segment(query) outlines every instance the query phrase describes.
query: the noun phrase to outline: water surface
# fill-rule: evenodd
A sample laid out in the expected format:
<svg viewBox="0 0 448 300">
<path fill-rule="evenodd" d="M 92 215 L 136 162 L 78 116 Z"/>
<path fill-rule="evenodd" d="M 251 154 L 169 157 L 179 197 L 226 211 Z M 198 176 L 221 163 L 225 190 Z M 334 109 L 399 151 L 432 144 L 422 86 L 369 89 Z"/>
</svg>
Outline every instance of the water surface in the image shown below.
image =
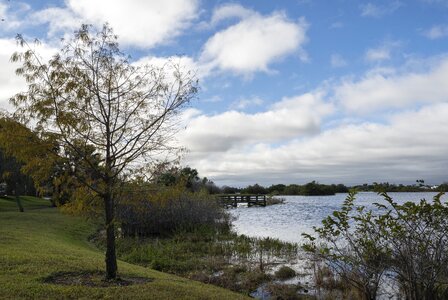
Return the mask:
<svg viewBox="0 0 448 300">
<path fill-rule="evenodd" d="M 250 208 L 242 206 L 235 209 L 231 209 L 231 214 L 237 218 L 233 223 L 235 229 L 238 233 L 247 235 L 253 237 L 267 237 L 278 238 L 284 241 L 295 242 L 302 242 L 301 233 L 313 233 L 312 226 L 319 226 L 323 218 L 330 214 L 335 210 L 339 209 L 348 194 L 337 194 L 333 196 L 278 196 L 285 199 L 285 204 L 276 205 L 265 207 L 252 207 Z M 396 203 L 403 203 L 407 201 L 418 201 L 424 198 L 430 201 L 437 193 L 426 192 L 422 193 L 388 193 Z M 367 208 L 374 207 L 372 203 L 383 201 L 382 197 L 372 192 L 357 193 L 356 205 L 365 205 Z M 447 194 L 442 197 L 442 201 L 448 201 Z"/>
</svg>

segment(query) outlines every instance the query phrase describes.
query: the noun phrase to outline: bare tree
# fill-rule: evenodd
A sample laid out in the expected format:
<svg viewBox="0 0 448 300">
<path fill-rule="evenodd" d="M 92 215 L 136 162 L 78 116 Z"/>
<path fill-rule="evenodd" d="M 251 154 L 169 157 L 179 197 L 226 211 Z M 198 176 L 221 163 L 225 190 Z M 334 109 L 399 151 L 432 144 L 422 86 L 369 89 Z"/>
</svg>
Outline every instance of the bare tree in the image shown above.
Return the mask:
<svg viewBox="0 0 448 300">
<path fill-rule="evenodd" d="M 169 143 L 177 131 L 176 116 L 197 93 L 197 81 L 192 73 L 183 70 L 178 64 L 168 63 L 161 67 L 146 65 L 139 66 L 130 62 L 128 57 L 119 50 L 116 36 L 106 23 L 99 32 L 87 25 L 83 25 L 69 41 L 63 41 L 62 49 L 47 62 L 42 59 L 35 48 L 19 35 L 16 40 L 24 48 L 23 52 L 14 53 L 10 60 L 23 63 L 16 71 L 19 76 L 23 76 L 28 83 L 28 90 L 13 97 L 11 101 L 17 109 L 15 115 L 25 121 L 35 120 L 37 132 L 53 132 L 57 134 L 60 144 L 78 153 L 90 170 L 100 180 L 92 181 L 85 180 L 82 182 L 103 200 L 107 238 L 106 263 L 106 279 L 115 279 L 117 275 L 114 220 L 117 186 L 123 179 L 153 160 L 161 153 L 175 150 Z M 92 161 L 92 155 L 85 155 L 85 149 L 94 146 L 97 157 Z"/>
</svg>

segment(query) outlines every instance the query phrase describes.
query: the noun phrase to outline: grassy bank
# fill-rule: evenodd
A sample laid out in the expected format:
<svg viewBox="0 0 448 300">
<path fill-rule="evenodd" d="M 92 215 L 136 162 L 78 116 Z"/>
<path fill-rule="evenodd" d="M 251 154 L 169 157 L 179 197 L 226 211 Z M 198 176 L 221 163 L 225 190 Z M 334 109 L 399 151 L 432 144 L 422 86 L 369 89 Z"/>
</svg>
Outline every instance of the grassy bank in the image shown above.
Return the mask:
<svg viewBox="0 0 448 300">
<path fill-rule="evenodd" d="M 0 198 L 0 299 L 35 298 L 79 298 L 98 299 L 102 298 L 127 299 L 247 299 L 242 295 L 210 285 L 204 284 L 120 261 L 119 266 L 120 276 L 129 277 L 150 278 L 150 282 L 125 286 L 100 287 L 96 286 L 66 285 L 46 283 L 46 279 L 52 275 L 62 272 L 93 272 L 102 271 L 104 267 L 104 254 L 88 242 L 88 238 L 93 232 L 95 227 L 81 219 L 60 214 L 55 208 L 50 208 L 48 201 L 30 197 L 21 199 L 25 209 L 24 213 L 16 212 L 17 208 L 13 199 Z"/>
</svg>

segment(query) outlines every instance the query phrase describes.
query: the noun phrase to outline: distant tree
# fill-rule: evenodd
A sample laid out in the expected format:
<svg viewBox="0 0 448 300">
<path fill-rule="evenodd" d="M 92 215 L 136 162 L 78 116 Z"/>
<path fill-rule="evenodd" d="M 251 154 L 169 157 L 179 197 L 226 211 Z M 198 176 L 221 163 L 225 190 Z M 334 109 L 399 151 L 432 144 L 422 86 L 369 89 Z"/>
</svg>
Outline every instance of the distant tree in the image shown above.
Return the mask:
<svg viewBox="0 0 448 300">
<path fill-rule="evenodd" d="M 267 194 L 268 192 L 266 188 L 256 183 L 257 184 L 247 186 L 247 187 L 242 190 L 242 193 L 249 194 Z"/>
<path fill-rule="evenodd" d="M 347 193 L 349 192 L 349 188 L 343 184 L 338 184 L 336 185 L 332 185 L 332 189 L 333 188 L 335 193 Z"/>
<path fill-rule="evenodd" d="M 223 194 L 234 194 L 242 192 L 240 188 L 223 185 L 221 189 Z"/>
<path fill-rule="evenodd" d="M 286 185 L 282 184 L 275 184 L 277 185 L 272 185 L 268 188 L 268 192 L 271 194 L 280 195 L 284 195 L 284 190 L 285 192 Z"/>
<path fill-rule="evenodd" d="M 221 192 L 221 190 L 214 182 L 210 180 L 206 177 L 201 178 L 197 170 L 193 168 L 187 166 L 182 168 L 172 166 L 165 170 L 162 165 L 162 171 L 159 170 L 159 173 L 155 175 L 155 182 L 162 185 L 167 186 L 175 186 L 181 184 L 185 185 L 185 188 L 192 192 L 197 192 L 205 190 L 210 194 L 217 194 Z"/>
<path fill-rule="evenodd" d="M 437 187 L 437 191 L 442 192 L 448 192 L 448 182 L 447 184 L 446 182 L 441 184 Z"/>
<path fill-rule="evenodd" d="M 336 192 L 334 188 L 332 186 L 320 184 L 315 181 L 313 181 L 308 183 L 301 187 L 301 191 L 300 194 L 305 195 L 313 196 L 314 195 L 334 195 Z"/>
<path fill-rule="evenodd" d="M 201 188 L 205 189 L 210 194 L 218 194 L 222 193 L 222 191 L 220 187 L 216 185 L 213 181 L 208 179 L 207 177 L 203 177 L 201 180 Z"/>
<path fill-rule="evenodd" d="M 286 186 L 284 190 L 284 194 L 287 195 L 299 195 L 301 191 L 300 186 L 296 184 L 291 184 L 287 186 Z"/>
<path fill-rule="evenodd" d="M 35 120 L 37 133 L 53 132 L 60 146 L 76 153 L 89 170 L 88 174 L 93 174 L 100 180 L 92 182 L 79 177 L 83 185 L 103 201 L 106 235 L 106 279 L 116 279 L 117 269 L 115 245 L 115 207 L 120 183 L 137 173 L 142 174 L 145 166 L 157 160 L 165 159 L 168 153 L 172 154 L 177 148 L 172 146 L 170 142 L 177 131 L 175 117 L 179 112 L 197 93 L 197 82 L 191 72 L 184 72 L 179 65 L 169 63 L 160 68 L 148 65 L 140 66 L 131 63 L 128 57 L 119 50 L 116 36 L 108 25 L 104 25 L 101 31 L 94 31 L 91 26 L 83 25 L 74 35 L 72 39 L 63 41 L 63 48 L 46 63 L 34 49 L 20 34 L 16 40 L 25 49 L 12 55 L 11 61 L 23 63 L 16 71 L 19 76 L 23 76 L 28 83 L 28 90 L 13 97 L 11 101 L 17 108 L 14 116 L 24 121 Z M 86 149 L 94 147 L 96 155 L 91 155 Z"/>
</svg>

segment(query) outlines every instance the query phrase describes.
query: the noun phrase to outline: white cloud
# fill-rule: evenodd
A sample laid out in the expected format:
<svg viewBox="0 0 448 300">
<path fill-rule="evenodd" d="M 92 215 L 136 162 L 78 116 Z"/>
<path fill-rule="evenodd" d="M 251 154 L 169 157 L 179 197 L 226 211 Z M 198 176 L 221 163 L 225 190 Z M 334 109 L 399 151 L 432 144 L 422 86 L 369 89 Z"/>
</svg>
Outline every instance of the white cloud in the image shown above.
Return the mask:
<svg viewBox="0 0 448 300">
<path fill-rule="evenodd" d="M 429 70 L 416 72 L 410 72 L 400 73 L 387 71 L 386 73 L 382 72 L 371 72 L 361 79 L 357 81 L 351 80 L 345 80 L 339 86 L 335 87 L 335 97 L 348 111 L 361 113 L 374 112 L 380 110 L 386 110 L 390 108 L 403 108 L 418 104 L 424 104 L 448 101 L 448 86 L 445 79 L 448 78 L 448 58 L 442 58 L 433 63 Z"/>
<path fill-rule="evenodd" d="M 5 18 L 7 9 L 7 5 L 4 3 L 0 2 L 0 16 L 3 20 Z"/>
<path fill-rule="evenodd" d="M 241 185 L 258 182 L 263 184 L 299 182 L 303 183 L 314 179 L 324 182 L 343 182 L 351 184 L 378 181 L 404 182 L 402 181 L 414 182 L 416 177 L 439 182 L 446 180 L 448 140 L 443 138 L 448 132 L 448 104 L 444 103 L 424 108 L 418 111 L 397 114 L 388 120 L 387 124 L 365 123 L 357 125 L 346 125 L 325 131 L 315 137 L 293 140 L 281 146 L 275 146 L 264 143 L 246 143 L 245 145 L 216 153 L 200 154 L 192 152 L 189 157 L 191 164 L 197 166 L 201 174 L 206 174 L 220 184 L 233 184 L 237 182 Z M 207 143 L 207 139 L 201 142 Z"/>
<path fill-rule="evenodd" d="M 98 0 L 94 1 L 82 0 L 66 0 L 66 8 L 48 8 L 38 12 L 34 16 L 34 21 L 44 22 L 48 22 L 50 26 L 49 33 L 52 34 L 59 31 L 63 31 L 76 28 L 81 22 L 88 23 L 100 26 L 107 22 L 113 27 L 115 32 L 120 37 L 120 42 L 126 45 L 131 45 L 144 48 L 148 48 L 171 41 L 189 27 L 198 14 L 199 0 L 180 0 L 148 1 L 130 0 L 125 2 L 117 0 Z"/>
<path fill-rule="evenodd" d="M 216 103 L 224 101 L 222 97 L 218 95 L 214 95 L 214 96 L 208 98 L 202 99 L 201 100 L 202 102 L 211 103 Z"/>
<path fill-rule="evenodd" d="M 8 102 L 9 98 L 18 92 L 26 87 L 26 82 L 21 78 L 15 75 L 15 70 L 18 65 L 10 64 L 10 58 L 13 52 L 17 51 L 16 41 L 12 39 L 0 39 L 0 64 L 2 67 L 0 70 L 0 109 L 4 109 L 11 110 L 12 106 Z"/>
<path fill-rule="evenodd" d="M 21 50 L 14 39 L 0 39 L 0 66 L 2 66 L 0 69 L 0 110 L 2 109 L 12 111 L 13 107 L 9 103 L 9 99 L 17 93 L 26 90 L 27 85 L 24 79 L 16 75 L 15 71 L 19 64 L 10 62 L 11 55 L 15 52 Z M 44 44 L 41 44 L 35 48 L 45 59 L 49 59 L 56 49 L 51 48 Z"/>
<path fill-rule="evenodd" d="M 399 1 L 389 1 L 391 2 L 387 2 L 383 5 L 376 4 L 370 3 L 364 4 L 360 6 L 361 12 L 361 16 L 368 17 L 373 17 L 378 18 L 392 13 L 404 5 Z"/>
<path fill-rule="evenodd" d="M 49 37 L 53 37 L 58 34 L 62 32 L 69 32 L 79 28 L 83 23 L 86 23 L 86 20 L 78 17 L 71 10 L 64 8 L 53 7 L 38 11 L 33 13 L 30 18 L 32 23 L 37 24 L 48 22 L 49 28 L 47 34 Z"/>
<path fill-rule="evenodd" d="M 197 152 L 217 152 L 225 151 L 241 144 L 250 143 L 279 141 L 286 138 L 298 138 L 306 135 L 313 134 L 319 131 L 322 117 L 332 112 L 333 106 L 322 101 L 323 95 L 319 92 L 308 94 L 292 98 L 286 98 L 272 106 L 269 110 L 253 114 L 249 114 L 235 111 L 230 111 L 210 116 L 203 114 L 195 115 L 195 117 L 185 121 L 188 125 L 187 131 L 183 133 L 182 138 L 185 145 L 191 150 Z"/>
<path fill-rule="evenodd" d="M 8 2 L 0 2 L 0 16 L 1 22 L 0 31 L 9 32 L 18 29 L 24 22 L 25 17 L 23 16 L 31 9 L 30 5 L 26 4 L 27 3 L 13 1 L 12 4 L 9 0 Z"/>
<path fill-rule="evenodd" d="M 149 56 L 145 56 L 132 63 L 138 65 L 146 65 L 146 64 L 154 66 L 158 68 L 162 68 L 168 65 L 178 65 L 183 73 L 190 72 L 197 75 L 199 71 L 200 73 L 200 68 L 195 61 L 191 57 L 187 56 L 175 56 L 165 57 Z"/>
<path fill-rule="evenodd" d="M 235 3 L 230 3 L 222 5 L 214 10 L 210 22 L 211 26 L 215 26 L 216 25 L 220 22 L 226 19 L 232 18 L 236 18 L 243 19 L 252 16 L 256 14 L 253 10 L 247 9 L 240 5 Z"/>
<path fill-rule="evenodd" d="M 381 47 L 380 48 L 368 49 L 365 56 L 366 60 L 372 62 L 387 60 L 389 60 L 391 56 L 390 53 L 390 49 Z"/>
<path fill-rule="evenodd" d="M 381 46 L 374 48 L 369 49 L 366 51 L 365 58 L 368 62 L 379 62 L 390 59 L 392 51 L 396 48 L 398 48 L 402 45 L 400 41 L 385 41 Z"/>
<path fill-rule="evenodd" d="M 337 68 L 343 67 L 347 66 L 347 61 L 339 54 L 332 54 L 331 57 L 330 62 L 332 67 Z"/>
<path fill-rule="evenodd" d="M 263 104 L 264 103 L 263 99 L 262 99 L 258 97 L 255 97 L 247 99 L 242 99 L 232 102 L 229 108 L 232 110 L 243 110 L 251 106 L 259 106 Z"/>
<path fill-rule="evenodd" d="M 205 43 L 200 58 L 200 62 L 211 70 L 215 69 L 231 71 L 241 74 L 250 74 L 256 71 L 268 71 L 271 63 L 289 54 L 296 53 L 301 56 L 302 60 L 306 59 L 306 55 L 302 48 L 307 39 L 306 32 L 308 26 L 303 18 L 297 22 L 290 21 L 283 12 L 275 12 L 268 16 L 263 16 L 255 12 L 251 12 L 251 14 L 246 14 L 244 18 L 236 24 L 216 33 Z M 218 19 L 230 16 L 230 13 L 220 13 Z"/>
<path fill-rule="evenodd" d="M 448 36 L 448 25 L 436 25 L 438 26 L 434 26 L 429 29 L 425 31 L 423 31 L 423 35 L 428 38 L 433 40 L 443 38 Z"/>
</svg>

